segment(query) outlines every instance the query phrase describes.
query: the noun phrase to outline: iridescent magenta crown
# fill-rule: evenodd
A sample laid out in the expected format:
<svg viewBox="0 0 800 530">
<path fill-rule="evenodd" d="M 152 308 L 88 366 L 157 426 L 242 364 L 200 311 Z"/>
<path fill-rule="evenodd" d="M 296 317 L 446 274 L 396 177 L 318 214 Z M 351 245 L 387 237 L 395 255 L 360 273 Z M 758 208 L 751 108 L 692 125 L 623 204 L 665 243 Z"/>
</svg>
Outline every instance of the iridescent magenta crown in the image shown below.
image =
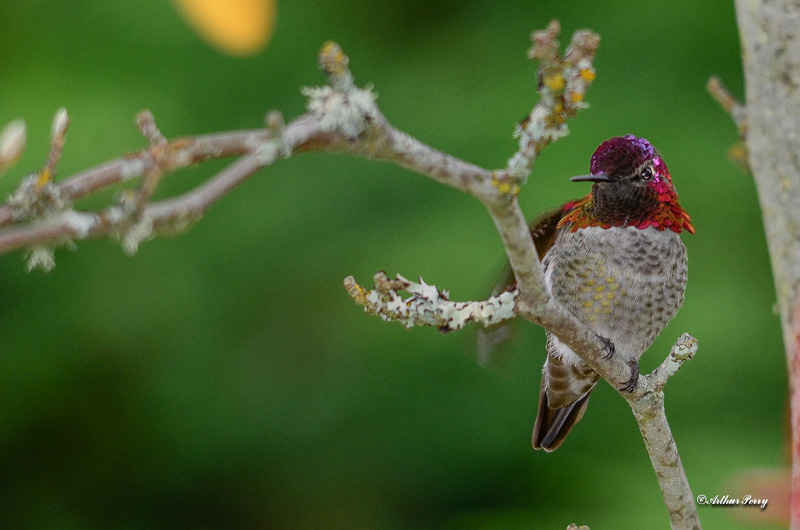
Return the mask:
<svg viewBox="0 0 800 530">
<path fill-rule="evenodd" d="M 592 175 L 604 174 L 608 176 L 622 176 L 631 175 L 645 162 L 657 156 L 655 149 L 646 139 L 630 135 L 619 137 L 614 137 L 602 143 L 596 150 L 591 159 L 590 171 Z"/>
</svg>

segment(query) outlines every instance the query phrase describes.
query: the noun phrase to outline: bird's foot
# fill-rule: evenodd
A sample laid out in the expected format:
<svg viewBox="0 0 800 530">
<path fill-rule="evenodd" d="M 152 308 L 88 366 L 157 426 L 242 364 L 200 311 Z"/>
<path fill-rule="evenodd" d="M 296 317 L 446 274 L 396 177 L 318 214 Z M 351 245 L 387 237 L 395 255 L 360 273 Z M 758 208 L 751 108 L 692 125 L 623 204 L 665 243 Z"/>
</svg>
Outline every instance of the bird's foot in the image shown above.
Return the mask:
<svg viewBox="0 0 800 530">
<path fill-rule="evenodd" d="M 597 335 L 598 339 L 603 343 L 603 349 L 606 353 L 603 355 L 603 359 L 608 359 L 612 358 L 615 352 L 615 346 L 613 342 L 608 338 Z"/>
<path fill-rule="evenodd" d="M 640 376 L 640 371 L 637 359 L 630 359 L 627 364 L 630 368 L 631 372 L 631 378 L 618 389 L 620 392 L 624 391 L 630 393 L 634 392 L 638 384 L 639 374 Z"/>
</svg>

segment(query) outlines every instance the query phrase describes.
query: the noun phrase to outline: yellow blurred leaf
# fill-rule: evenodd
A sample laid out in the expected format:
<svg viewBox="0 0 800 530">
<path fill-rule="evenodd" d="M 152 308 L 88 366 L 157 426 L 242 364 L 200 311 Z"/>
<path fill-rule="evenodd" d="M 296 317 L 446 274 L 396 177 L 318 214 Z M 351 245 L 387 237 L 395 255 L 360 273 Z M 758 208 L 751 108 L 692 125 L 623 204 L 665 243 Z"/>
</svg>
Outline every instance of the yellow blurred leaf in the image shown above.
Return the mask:
<svg viewBox="0 0 800 530">
<path fill-rule="evenodd" d="M 266 46 L 274 29 L 276 14 L 276 0 L 173 0 L 178 9 L 198 34 L 223 52 L 233 55 L 251 55 L 259 52 Z"/>
</svg>

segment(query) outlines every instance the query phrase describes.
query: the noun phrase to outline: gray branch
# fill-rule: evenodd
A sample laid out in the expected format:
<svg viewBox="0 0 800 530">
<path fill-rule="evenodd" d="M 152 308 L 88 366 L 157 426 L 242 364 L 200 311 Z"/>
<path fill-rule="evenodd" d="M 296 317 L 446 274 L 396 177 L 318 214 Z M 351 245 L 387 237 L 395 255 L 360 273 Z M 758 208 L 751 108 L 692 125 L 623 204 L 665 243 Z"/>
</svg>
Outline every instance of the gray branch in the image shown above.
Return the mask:
<svg viewBox="0 0 800 530">
<path fill-rule="evenodd" d="M 575 32 L 566 59 L 561 59 L 558 50 L 558 25 L 552 23 L 546 31 L 534 33 L 534 47 L 531 56 L 541 60 L 541 99 L 517 132 L 520 137 L 520 147 L 504 170 L 488 171 L 446 155 L 394 129 L 376 109 L 371 110 L 361 138 L 364 142 L 352 142 L 336 134 L 325 137 L 325 149 L 396 162 L 479 199 L 487 208 L 504 244 L 518 289 L 513 300 L 516 315 L 539 324 L 554 333 L 584 359 L 598 374 L 617 388 L 629 378 L 630 368 L 620 358 L 604 359 L 605 351 L 597 336 L 555 300 L 546 289 L 542 269 L 524 216 L 516 199 L 520 182 L 524 180 L 539 152 L 550 142 L 567 134 L 565 120 L 585 105 L 583 97 L 594 76 L 591 64 L 599 39 L 588 31 Z M 673 354 L 687 349 L 696 350 L 696 340 L 687 334 L 677 342 L 674 350 L 657 371 L 641 378 L 635 392 L 622 394 L 632 407 L 664 496 L 673 529 L 700 529 L 700 524 L 690 487 L 665 415 L 662 389 L 665 382 L 690 355 Z M 368 311 L 387 320 L 400 320 L 406 325 L 431 325 L 439 327 L 452 302 L 448 300 L 437 320 L 423 310 L 423 318 L 415 319 L 416 312 L 395 291 L 407 287 L 406 280 L 400 276 L 396 285 L 387 285 L 382 279 L 373 291 L 367 291 L 350 277 L 345 281 L 351 296 Z M 379 301 L 387 302 L 396 311 L 385 311 L 374 304 Z M 411 299 L 416 305 L 420 298 L 413 292 Z"/>
</svg>

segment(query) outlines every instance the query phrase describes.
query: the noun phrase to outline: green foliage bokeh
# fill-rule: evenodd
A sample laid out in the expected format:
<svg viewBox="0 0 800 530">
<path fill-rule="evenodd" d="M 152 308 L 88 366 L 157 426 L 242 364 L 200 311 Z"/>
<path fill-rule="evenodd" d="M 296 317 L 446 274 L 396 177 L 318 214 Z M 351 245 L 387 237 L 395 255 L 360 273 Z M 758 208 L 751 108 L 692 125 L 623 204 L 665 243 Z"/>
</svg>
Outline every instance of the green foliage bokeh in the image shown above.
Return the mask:
<svg viewBox="0 0 800 530">
<path fill-rule="evenodd" d="M 341 280 L 350 273 L 367 285 L 377 269 L 435 282 L 459 300 L 485 297 L 503 263 L 502 247 L 487 214 L 476 201 L 396 166 L 316 153 L 281 161 L 234 190 L 185 235 L 145 243 L 131 259 L 111 240 L 80 242 L 76 251 L 58 250 L 54 272 L 26 274 L 20 252 L 0 258 L 0 527 L 79 529 L 245 528 L 414 529 L 564 528 L 570 521 L 604 529 L 669 524 L 656 481 L 629 409 L 605 383 L 597 390 L 585 418 L 557 453 L 533 452 L 529 444 L 544 353 L 544 333 L 533 325 L 518 325 L 499 374 L 474 364 L 474 329 L 447 335 L 428 329 L 407 330 L 365 315 L 346 295 Z M 695 494 L 725 495 L 729 477 L 742 468 L 783 466 L 784 357 L 757 197 L 751 179 L 726 159 L 726 148 L 737 139 L 733 124 L 704 91 L 707 77 L 719 74 L 737 96 L 744 92 L 732 1 L 640 3 L 623 1 L 587 2 L 390 1 L 281 1 L 274 39 L 263 53 L 248 59 L 229 58 L 208 47 L 187 28 L 167 0 L 41 2 L 6 0 L 0 8 L 0 124 L 22 116 L 28 123 L 29 145 L 18 167 L 0 181 L 3 195 L 46 160 L 50 120 L 57 107 L 66 106 L 72 118 L 60 178 L 145 146 L 132 121 L 139 110 L 149 107 L 167 137 L 260 127 L 267 109 L 280 109 L 288 121 L 305 110 L 299 87 L 324 83 L 314 56 L 325 39 L 341 43 L 359 85 L 374 84 L 382 111 L 393 124 L 438 148 L 486 167 L 502 167 L 515 149 L 512 128 L 535 104 L 535 66 L 525 58 L 530 32 L 560 18 L 566 43 L 572 31 L 587 26 L 602 35 L 589 107 L 570 123 L 571 135 L 545 150 L 519 200 L 528 215 L 589 191 L 567 178 L 586 171 L 593 148 L 608 137 L 630 133 L 649 138 L 664 156 L 698 233 L 684 237 L 690 256 L 690 278 L 684 307 L 642 361 L 644 371 L 657 366 L 680 333 L 688 330 L 700 340 L 700 353 L 667 387 L 667 411 Z M 180 172 L 165 181 L 156 198 L 182 193 L 225 166 L 215 162 Z M 699 508 L 708 528 L 744 528 L 735 509 Z M 114 197 L 109 193 L 80 205 L 95 208 Z"/>
</svg>

